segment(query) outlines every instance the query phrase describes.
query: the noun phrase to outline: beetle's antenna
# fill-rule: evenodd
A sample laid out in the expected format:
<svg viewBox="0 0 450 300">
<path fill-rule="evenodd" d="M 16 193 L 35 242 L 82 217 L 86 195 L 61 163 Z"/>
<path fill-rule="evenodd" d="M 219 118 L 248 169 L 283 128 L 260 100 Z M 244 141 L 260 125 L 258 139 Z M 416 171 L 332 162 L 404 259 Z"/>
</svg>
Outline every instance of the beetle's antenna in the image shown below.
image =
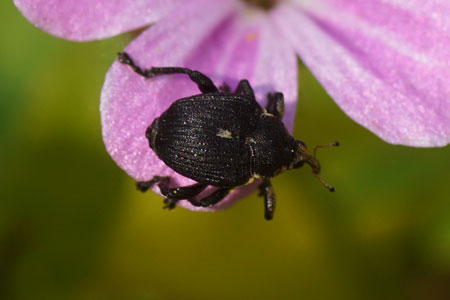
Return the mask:
<svg viewBox="0 0 450 300">
<path fill-rule="evenodd" d="M 327 183 L 321 178 L 318 176 L 319 170 L 320 172 L 320 167 L 318 168 L 314 168 L 313 166 L 313 170 L 312 175 L 325 187 L 331 192 L 335 192 L 335 188 Z M 317 149 L 332 146 L 339 146 L 339 142 L 334 142 L 323 145 L 318 145 L 314 146 L 314 154 L 313 158 L 317 161 L 316 159 L 316 155 Z"/>
<path fill-rule="evenodd" d="M 335 190 L 335 188 L 327 183 L 321 178 L 316 174 L 315 175 L 313 171 L 313 176 L 324 186 L 331 192 L 334 192 Z"/>
<path fill-rule="evenodd" d="M 314 157 L 316 157 L 316 153 L 317 149 L 322 148 L 323 148 L 331 146 L 338 146 L 340 145 L 339 142 L 336 141 L 336 142 L 329 143 L 324 145 L 315 145 L 314 148 Z"/>
</svg>

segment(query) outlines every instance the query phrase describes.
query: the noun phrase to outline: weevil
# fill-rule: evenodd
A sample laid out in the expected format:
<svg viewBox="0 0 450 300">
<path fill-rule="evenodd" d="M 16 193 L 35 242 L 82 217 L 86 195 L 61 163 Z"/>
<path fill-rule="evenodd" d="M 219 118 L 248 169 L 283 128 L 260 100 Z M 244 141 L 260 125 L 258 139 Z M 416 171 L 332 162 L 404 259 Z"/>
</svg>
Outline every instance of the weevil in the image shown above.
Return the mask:
<svg viewBox="0 0 450 300">
<path fill-rule="evenodd" d="M 186 74 L 198 87 L 202 93 L 174 101 L 158 118 L 154 119 L 145 132 L 150 147 L 165 164 L 176 172 L 197 182 L 193 185 L 180 187 L 170 187 L 170 176 L 156 176 L 147 181 L 137 181 L 137 188 L 144 192 L 157 183 L 164 198 L 165 208 L 173 209 L 179 200 L 188 200 L 193 206 L 210 207 L 220 202 L 235 188 L 259 180 L 260 195 L 264 197 L 264 215 L 267 220 L 273 219 L 276 198 L 270 179 L 285 170 L 301 168 L 305 162 L 311 166 L 313 176 L 332 192 L 336 190 L 318 176 L 321 168 L 316 156 L 316 150 L 321 147 L 330 146 L 339 146 L 338 142 L 314 147 L 314 156 L 308 153 L 305 143 L 294 138 L 288 131 L 282 121 L 284 110 L 284 100 L 282 92 L 267 93 L 267 106 L 262 108 L 256 100 L 252 87 L 246 79 L 241 80 L 233 93 L 227 85 L 217 88 L 210 78 L 198 71 L 180 67 L 155 67 L 144 69 L 139 68 L 127 53 L 121 52 L 117 55 L 120 63 L 130 66 L 133 71 L 147 79 L 160 75 L 175 74 Z M 199 199 L 195 198 L 208 186 L 217 187 L 212 193 Z"/>
</svg>

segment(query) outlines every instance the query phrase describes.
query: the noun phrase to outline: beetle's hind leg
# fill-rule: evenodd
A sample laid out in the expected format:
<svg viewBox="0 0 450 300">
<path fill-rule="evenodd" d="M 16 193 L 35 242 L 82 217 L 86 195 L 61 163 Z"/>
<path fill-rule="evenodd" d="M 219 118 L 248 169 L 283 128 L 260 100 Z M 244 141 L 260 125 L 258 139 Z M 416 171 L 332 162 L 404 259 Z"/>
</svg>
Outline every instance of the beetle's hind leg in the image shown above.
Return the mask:
<svg viewBox="0 0 450 300">
<path fill-rule="evenodd" d="M 217 88 L 209 77 L 198 71 L 186 68 L 176 67 L 155 67 L 145 70 L 146 77 L 149 78 L 159 75 L 172 74 L 187 74 L 192 81 L 197 84 L 199 90 L 203 93 L 207 93 L 218 92 Z"/>
<path fill-rule="evenodd" d="M 274 92 L 276 93 L 269 93 L 267 94 L 268 102 L 266 108 L 267 112 L 274 115 L 275 116 L 279 119 L 281 120 L 283 118 L 284 112 L 284 98 L 283 94 L 279 92 Z"/>
<path fill-rule="evenodd" d="M 129 55 L 125 52 L 119 52 L 118 55 L 118 61 L 122 64 L 129 65 L 133 70 L 135 72 L 138 74 L 147 78 L 145 70 L 142 69 L 136 65 Z"/>
<path fill-rule="evenodd" d="M 175 67 L 154 67 L 143 70 L 135 64 L 129 55 L 125 52 L 119 52 L 118 55 L 118 59 L 120 63 L 128 65 L 137 73 L 143 76 L 148 79 L 158 75 L 179 74 L 187 74 L 194 83 L 196 83 L 201 92 L 204 93 L 218 92 L 217 88 L 209 77 L 198 71 L 192 70 L 187 68 Z"/>
</svg>

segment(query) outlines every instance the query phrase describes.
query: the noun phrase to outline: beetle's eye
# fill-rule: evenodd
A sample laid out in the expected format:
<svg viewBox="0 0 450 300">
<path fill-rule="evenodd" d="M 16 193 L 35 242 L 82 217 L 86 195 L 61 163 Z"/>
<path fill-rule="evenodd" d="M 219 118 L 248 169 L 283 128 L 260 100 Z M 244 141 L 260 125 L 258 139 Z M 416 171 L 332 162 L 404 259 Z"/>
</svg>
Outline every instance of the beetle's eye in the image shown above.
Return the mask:
<svg viewBox="0 0 450 300">
<path fill-rule="evenodd" d="M 290 157 L 295 156 L 295 154 L 297 150 L 297 148 L 295 147 L 285 147 L 282 152 L 285 157 Z"/>
<path fill-rule="evenodd" d="M 296 140 L 297 144 L 298 147 L 303 146 L 305 148 L 307 148 L 306 144 L 302 141 L 298 140 Z"/>
</svg>

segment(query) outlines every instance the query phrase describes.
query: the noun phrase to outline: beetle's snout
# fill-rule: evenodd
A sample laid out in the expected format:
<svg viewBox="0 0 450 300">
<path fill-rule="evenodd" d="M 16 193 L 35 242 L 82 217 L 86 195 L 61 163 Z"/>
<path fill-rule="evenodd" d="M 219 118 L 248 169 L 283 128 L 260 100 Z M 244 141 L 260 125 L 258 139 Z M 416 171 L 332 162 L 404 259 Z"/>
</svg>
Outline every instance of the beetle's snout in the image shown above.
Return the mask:
<svg viewBox="0 0 450 300">
<path fill-rule="evenodd" d="M 305 152 L 303 154 L 303 159 L 306 163 L 310 165 L 312 169 L 312 173 L 316 175 L 320 174 L 321 166 L 319 162 L 318 159 L 313 156 Z"/>
</svg>

